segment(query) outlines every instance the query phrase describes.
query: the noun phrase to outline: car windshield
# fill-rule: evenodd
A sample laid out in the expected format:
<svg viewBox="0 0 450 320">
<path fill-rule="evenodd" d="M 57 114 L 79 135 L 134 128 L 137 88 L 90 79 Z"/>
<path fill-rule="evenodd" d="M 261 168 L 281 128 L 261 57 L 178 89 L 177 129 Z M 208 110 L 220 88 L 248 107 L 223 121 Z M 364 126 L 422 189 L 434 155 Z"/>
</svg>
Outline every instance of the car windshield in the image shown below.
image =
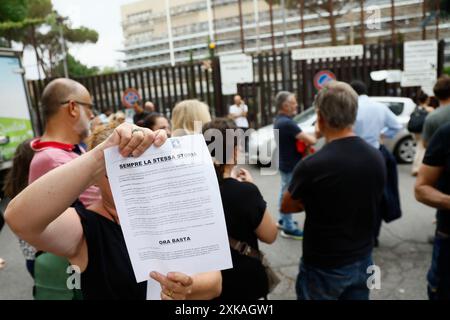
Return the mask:
<svg viewBox="0 0 450 320">
<path fill-rule="evenodd" d="M 398 116 L 401 114 L 402 114 L 404 108 L 404 104 L 403 102 L 385 101 L 378 101 L 388 106 L 391 111 Z"/>
<path fill-rule="evenodd" d="M 293 120 L 298 123 L 303 123 L 309 120 L 316 115 L 315 110 L 313 107 L 310 107 L 310 108 L 294 117 Z"/>
</svg>

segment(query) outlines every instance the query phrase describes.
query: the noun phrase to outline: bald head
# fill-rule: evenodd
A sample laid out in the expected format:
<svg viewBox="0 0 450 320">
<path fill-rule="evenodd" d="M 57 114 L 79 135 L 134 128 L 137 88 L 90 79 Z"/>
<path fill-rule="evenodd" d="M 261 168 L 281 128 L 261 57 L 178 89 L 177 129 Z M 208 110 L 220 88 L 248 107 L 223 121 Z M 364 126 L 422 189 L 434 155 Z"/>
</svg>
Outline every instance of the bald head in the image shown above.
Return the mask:
<svg viewBox="0 0 450 320">
<path fill-rule="evenodd" d="M 41 99 L 43 114 L 46 121 L 56 114 L 61 106 L 61 103 L 65 102 L 69 100 L 78 100 L 84 96 L 89 96 L 88 90 L 80 83 L 70 79 L 63 78 L 59 78 L 52 81 L 46 86 L 43 92 Z"/>
</svg>

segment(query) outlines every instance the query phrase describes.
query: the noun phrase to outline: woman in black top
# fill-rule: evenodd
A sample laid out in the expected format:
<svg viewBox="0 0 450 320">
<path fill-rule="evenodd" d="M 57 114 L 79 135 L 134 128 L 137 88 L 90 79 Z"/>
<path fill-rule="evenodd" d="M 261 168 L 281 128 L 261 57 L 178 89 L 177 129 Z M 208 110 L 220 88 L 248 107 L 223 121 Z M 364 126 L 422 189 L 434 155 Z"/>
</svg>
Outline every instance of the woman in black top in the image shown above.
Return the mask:
<svg viewBox="0 0 450 320">
<path fill-rule="evenodd" d="M 128 254 L 105 170 L 104 149 L 114 146 L 119 146 L 120 153 L 124 156 L 139 156 L 153 143 L 159 147 L 168 139 L 164 130 L 153 132 L 149 129 L 136 127 L 125 122 L 116 128 L 98 128 L 99 132 L 93 136 L 93 150 L 66 164 L 53 170 L 30 185 L 9 204 L 5 216 L 6 221 L 18 236 L 41 250 L 65 257 L 74 265 L 81 269 L 81 288 L 85 299 L 146 299 L 146 282 L 137 284 Z M 161 284 L 161 298 L 169 300 L 174 299 L 211 299 L 219 295 L 221 290 L 221 272 L 211 272 L 190 276 L 176 272 L 163 275 L 153 271 L 150 276 Z M 94 184 L 98 185 L 102 194 L 102 200 L 86 209 L 68 208 L 84 189 Z"/>
<path fill-rule="evenodd" d="M 218 142 L 216 135 L 221 135 L 224 143 L 211 153 L 214 158 L 216 171 L 218 178 L 227 227 L 229 237 L 238 241 L 245 242 L 253 248 L 258 250 L 258 240 L 268 243 L 273 243 L 277 235 L 277 226 L 267 210 L 267 206 L 258 188 L 254 184 L 250 174 L 246 169 L 241 169 L 234 175 L 238 154 L 237 142 L 233 135 L 226 134 L 237 129 L 234 123 L 227 119 L 216 119 L 204 126 L 203 131 L 206 141 L 212 141 L 212 145 Z M 222 271 L 222 293 L 219 299 L 242 299 L 255 300 L 266 296 L 268 292 L 265 268 L 257 258 L 246 256 L 233 249 L 232 250 L 233 269 Z M 225 159 L 219 155 L 231 155 L 229 159 Z"/>
</svg>

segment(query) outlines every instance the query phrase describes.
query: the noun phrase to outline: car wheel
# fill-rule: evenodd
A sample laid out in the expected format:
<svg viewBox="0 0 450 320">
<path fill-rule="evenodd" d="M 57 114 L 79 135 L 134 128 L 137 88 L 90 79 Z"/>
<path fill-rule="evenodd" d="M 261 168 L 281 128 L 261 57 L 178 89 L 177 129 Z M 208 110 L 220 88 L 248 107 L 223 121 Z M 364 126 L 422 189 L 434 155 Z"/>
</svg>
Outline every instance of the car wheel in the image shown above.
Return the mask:
<svg viewBox="0 0 450 320">
<path fill-rule="evenodd" d="M 416 151 L 416 146 L 417 144 L 415 140 L 410 136 L 410 137 L 403 138 L 402 140 L 398 142 L 395 149 L 395 153 L 394 153 L 396 158 L 399 163 L 412 163 L 414 160 L 415 155 Z"/>
</svg>

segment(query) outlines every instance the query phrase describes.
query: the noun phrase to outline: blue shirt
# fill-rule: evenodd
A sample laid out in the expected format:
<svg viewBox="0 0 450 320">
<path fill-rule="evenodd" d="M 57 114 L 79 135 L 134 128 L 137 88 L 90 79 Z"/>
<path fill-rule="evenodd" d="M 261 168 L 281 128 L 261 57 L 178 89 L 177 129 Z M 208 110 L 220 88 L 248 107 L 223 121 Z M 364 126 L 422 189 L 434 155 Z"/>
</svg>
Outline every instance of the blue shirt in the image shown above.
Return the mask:
<svg viewBox="0 0 450 320">
<path fill-rule="evenodd" d="M 274 129 L 279 131 L 279 139 L 278 143 L 279 151 L 279 169 L 282 171 L 287 173 L 292 172 L 297 163 L 301 160 L 302 156 L 297 150 L 296 143 L 297 141 L 296 136 L 302 132 L 297 123 L 288 116 L 281 114 L 276 117 L 274 125 Z"/>
<path fill-rule="evenodd" d="M 354 128 L 355 133 L 375 148 L 379 149 L 380 145 L 380 134 L 388 138 L 392 138 L 402 129 L 402 125 L 399 122 L 395 114 L 384 104 L 372 100 L 366 95 L 361 95 L 358 100 L 358 108 L 357 119 Z"/>
</svg>

